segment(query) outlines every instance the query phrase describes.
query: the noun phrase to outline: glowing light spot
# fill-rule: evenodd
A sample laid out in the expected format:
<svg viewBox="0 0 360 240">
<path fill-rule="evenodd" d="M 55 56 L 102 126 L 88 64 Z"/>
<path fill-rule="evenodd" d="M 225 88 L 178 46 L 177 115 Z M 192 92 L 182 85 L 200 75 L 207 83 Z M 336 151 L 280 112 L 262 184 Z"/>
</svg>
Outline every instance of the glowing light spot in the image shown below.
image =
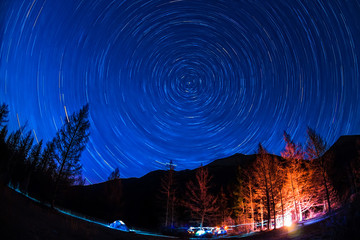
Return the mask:
<svg viewBox="0 0 360 240">
<path fill-rule="evenodd" d="M 292 220 L 290 215 L 286 215 L 284 221 L 284 226 L 289 227 L 292 225 Z"/>
</svg>

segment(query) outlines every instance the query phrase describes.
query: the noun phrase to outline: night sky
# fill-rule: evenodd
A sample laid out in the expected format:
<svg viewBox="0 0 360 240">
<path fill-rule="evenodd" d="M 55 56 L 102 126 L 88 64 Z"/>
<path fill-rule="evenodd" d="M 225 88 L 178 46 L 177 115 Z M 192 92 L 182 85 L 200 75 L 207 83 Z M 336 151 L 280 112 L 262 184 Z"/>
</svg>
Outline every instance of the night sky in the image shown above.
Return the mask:
<svg viewBox="0 0 360 240">
<path fill-rule="evenodd" d="M 155 0 L 86 0 L 82 1 L 70 0 L 0 0 L 0 101 L 10 105 L 9 127 L 13 130 L 26 123 L 37 139 L 51 140 L 64 121 L 65 116 L 79 110 L 86 103 L 90 104 L 91 135 L 86 149 L 82 155 L 83 173 L 89 184 L 104 181 L 115 168 L 119 166 L 121 177 L 139 177 L 153 170 L 166 168 L 163 164 L 173 160 L 179 170 L 196 167 L 235 153 L 252 154 L 260 141 L 271 153 L 279 154 L 284 146 L 282 136 L 284 129 L 298 142 L 305 142 L 307 125 L 313 128 L 332 145 L 341 135 L 360 134 L 360 2 L 356 0 L 284 0 L 280 1 L 252 0 Z"/>
</svg>

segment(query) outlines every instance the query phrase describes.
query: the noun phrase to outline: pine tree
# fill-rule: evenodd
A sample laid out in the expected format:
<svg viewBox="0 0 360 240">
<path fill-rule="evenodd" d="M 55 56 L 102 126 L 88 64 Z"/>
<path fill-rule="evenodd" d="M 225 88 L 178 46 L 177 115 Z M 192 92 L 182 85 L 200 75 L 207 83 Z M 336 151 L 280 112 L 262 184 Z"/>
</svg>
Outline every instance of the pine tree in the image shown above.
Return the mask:
<svg viewBox="0 0 360 240">
<path fill-rule="evenodd" d="M 274 156 L 271 156 L 269 164 L 269 169 L 270 175 L 269 173 L 270 193 L 272 205 L 273 219 L 274 224 L 274 228 L 275 230 L 277 226 L 277 222 L 276 219 L 278 210 L 277 210 L 279 195 L 279 186 L 282 175 L 282 173 L 281 175 L 282 170 L 280 166 L 278 158 Z"/>
<path fill-rule="evenodd" d="M 0 142 L 5 144 L 6 142 L 6 137 L 8 133 L 8 128 L 9 127 L 5 126 L 1 129 L 0 134 Z"/>
<path fill-rule="evenodd" d="M 121 208 L 123 204 L 122 200 L 123 194 L 123 190 L 122 183 L 121 181 L 119 168 L 118 167 L 113 171 L 112 171 L 108 178 L 108 181 L 105 186 L 105 190 L 104 195 L 107 196 L 109 209 L 111 209 L 114 218 L 115 217 L 121 215 Z"/>
<path fill-rule="evenodd" d="M 200 227 L 202 227 L 205 220 L 211 215 L 215 213 L 218 209 L 216 205 L 217 198 L 213 196 L 210 192 L 211 185 L 210 182 L 212 178 L 209 174 L 207 168 L 202 166 L 197 169 L 196 176 L 196 181 L 191 181 L 187 183 L 186 188 L 187 189 L 186 196 L 186 201 L 184 201 L 184 205 L 191 210 L 192 214 L 200 220 Z"/>
<path fill-rule="evenodd" d="M 81 175 L 81 170 L 82 166 L 80 162 L 80 157 L 82 152 L 85 148 L 89 137 L 89 132 L 90 124 L 88 118 L 89 105 L 87 104 L 78 112 L 72 114 L 69 118 L 65 118 L 65 122 L 61 129 L 57 133 L 55 138 L 56 150 L 56 159 L 58 162 L 58 169 L 56 173 L 55 184 L 55 189 L 52 201 L 52 206 L 53 208 L 56 197 L 57 192 L 59 187 L 60 181 L 63 181 L 71 184 L 76 181 L 79 175 Z"/>
<path fill-rule="evenodd" d="M 246 188 L 245 177 L 243 173 L 243 169 L 239 166 L 235 185 L 234 185 L 232 194 L 233 198 L 233 213 L 239 224 L 243 222 L 242 219 L 245 215 L 244 203 L 246 194 Z"/>
<path fill-rule="evenodd" d="M 7 164 L 9 156 L 9 149 L 6 143 L 6 139 L 8 132 L 8 128 L 9 127 L 5 126 L 1 129 L 0 134 L 0 173 L 2 173 L 6 171 Z"/>
<path fill-rule="evenodd" d="M 218 216 L 220 219 L 220 221 L 218 221 L 222 226 L 227 225 L 227 220 L 231 213 L 229 210 L 228 203 L 229 199 L 223 188 L 223 186 L 221 186 L 220 191 L 218 195 L 218 203 L 217 201 L 218 207 Z"/>
<path fill-rule="evenodd" d="M 9 152 L 9 156 L 6 163 L 6 167 L 5 170 L 7 174 L 7 177 L 6 182 L 9 182 L 12 174 L 12 171 L 15 166 L 15 156 L 18 150 L 20 143 L 22 135 L 22 129 L 18 129 L 17 131 L 11 133 L 6 140 L 6 142 L 5 143 Z"/>
<path fill-rule="evenodd" d="M 56 168 L 55 160 L 56 156 L 55 147 L 56 147 L 54 141 L 48 141 L 46 145 L 44 150 L 40 158 L 40 162 L 38 166 L 38 171 L 46 175 L 49 175 L 49 177 L 53 177 L 53 174 Z"/>
<path fill-rule="evenodd" d="M 175 166 L 171 160 L 168 165 L 168 168 L 164 176 L 161 180 L 161 193 L 166 196 L 166 204 L 165 223 L 165 227 L 173 226 L 174 222 L 174 216 L 175 202 L 176 198 L 175 195 L 174 172 Z"/>
<path fill-rule="evenodd" d="M 319 186 L 318 190 L 318 194 L 327 204 L 327 212 L 330 212 L 332 203 L 331 201 L 334 193 L 328 174 L 331 159 L 328 158 L 324 155 L 327 149 L 327 145 L 323 138 L 312 129 L 308 127 L 307 131 L 307 135 L 308 135 L 306 152 L 308 156 L 308 158 L 312 161 L 312 165 L 316 174 L 314 174 L 314 183 Z"/>
<path fill-rule="evenodd" d="M 264 209 L 263 213 L 266 213 L 267 229 L 270 229 L 272 203 L 271 194 L 271 186 L 270 181 L 271 181 L 270 177 L 271 173 L 270 168 L 272 158 L 265 148 L 259 143 L 256 160 L 252 163 L 252 170 L 254 185 L 256 185 L 258 201 L 263 201 L 266 208 Z"/>
<path fill-rule="evenodd" d="M 286 163 L 286 174 L 287 178 L 285 183 L 286 185 L 285 192 L 290 201 L 293 203 L 293 207 L 288 207 L 295 212 L 296 221 L 302 221 L 302 204 L 300 200 L 300 192 L 304 191 L 305 184 L 304 179 L 306 179 L 307 174 L 301 166 L 301 162 L 304 158 L 304 153 L 302 149 L 301 145 L 294 143 L 286 132 L 284 132 L 285 149 L 281 152 L 281 156 L 286 160 L 285 165 Z"/>
<path fill-rule="evenodd" d="M 6 144 L 11 152 L 11 153 L 15 153 L 17 150 L 20 144 L 21 139 L 22 135 L 22 129 L 18 129 L 17 131 L 11 133 L 6 140 Z"/>
<path fill-rule="evenodd" d="M 238 170 L 237 183 L 234 194 L 235 198 L 235 205 L 234 209 L 235 213 L 239 219 L 239 223 L 244 224 L 248 224 L 248 221 L 250 221 L 250 228 L 246 227 L 242 230 L 246 232 L 249 230 L 253 232 L 255 225 L 255 196 L 256 196 L 254 184 L 253 175 L 249 171 L 245 171 L 239 167 Z M 248 225 L 243 225 L 246 226 Z"/>
<path fill-rule="evenodd" d="M 4 104 L 0 105 L 0 128 L 4 125 L 2 124 L 8 121 L 7 117 L 8 119 L 8 114 L 9 112 L 8 107 L 9 106 L 3 103 Z"/>
<path fill-rule="evenodd" d="M 9 149 L 6 143 L 6 138 L 8 133 L 8 129 L 7 125 L 4 126 L 2 125 L 8 121 L 8 113 L 9 113 L 7 105 L 3 103 L 0 107 L 0 179 L 3 172 L 7 171 L 8 164 L 9 160 Z"/>
<path fill-rule="evenodd" d="M 28 191 L 28 187 L 30 183 L 31 177 L 39 163 L 41 155 L 43 139 L 39 143 L 33 146 L 30 152 L 30 154 L 26 162 L 26 169 L 27 171 L 23 188 L 23 190 L 26 194 Z"/>
<path fill-rule="evenodd" d="M 120 174 L 118 166 L 113 172 L 112 171 L 108 178 L 108 182 L 109 181 L 117 179 L 120 179 Z"/>
<path fill-rule="evenodd" d="M 23 180 L 24 176 L 26 173 L 26 161 L 28 157 L 34 141 L 34 137 L 32 136 L 32 132 L 30 131 L 22 135 L 23 129 L 22 127 L 19 131 L 20 133 L 20 138 L 17 140 L 13 139 L 18 143 L 14 146 L 14 151 L 11 158 L 10 159 L 10 167 L 8 172 L 10 177 L 11 184 L 15 186 L 19 184 L 21 180 Z M 13 136 L 17 137 L 17 131 Z"/>
</svg>

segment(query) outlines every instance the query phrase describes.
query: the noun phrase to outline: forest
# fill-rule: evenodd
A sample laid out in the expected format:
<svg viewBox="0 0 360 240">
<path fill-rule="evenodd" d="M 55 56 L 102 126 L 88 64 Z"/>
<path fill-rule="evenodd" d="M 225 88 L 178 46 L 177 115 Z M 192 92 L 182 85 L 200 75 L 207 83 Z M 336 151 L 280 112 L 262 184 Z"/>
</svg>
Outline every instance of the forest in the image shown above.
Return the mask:
<svg viewBox="0 0 360 240">
<path fill-rule="evenodd" d="M 0 181 L 3 185 L 7 185 L 22 192 L 45 202 L 50 202 L 53 208 L 59 189 L 73 185 L 84 184 L 84 180 L 82 177 L 82 166 L 80 160 L 81 152 L 85 149 L 89 134 L 90 125 L 88 119 L 88 114 L 89 106 L 85 105 L 77 112 L 65 118 L 63 125 L 58 131 L 52 140 L 46 143 L 34 137 L 32 131 L 28 130 L 26 125 L 13 132 L 9 132 L 7 123 L 9 111 L 7 104 L 0 105 L 0 152 L 1 156 L 0 163 Z"/>
<path fill-rule="evenodd" d="M 254 158 L 238 167 L 235 183 L 221 186 L 214 186 L 220 180 L 212 181 L 212 177 L 207 168 L 202 166 L 196 170 L 196 177 L 186 183 L 185 190 L 179 190 L 180 187 L 175 185 L 173 164 L 169 163 L 169 168 L 163 178 L 161 184 L 166 201 L 165 225 L 177 224 L 173 221 L 174 203 L 186 208 L 200 226 L 236 226 L 237 231 L 243 232 L 261 231 L 275 229 L 295 223 L 332 213 L 358 195 L 360 179 L 360 143 L 358 139 L 356 145 L 357 153 L 349 158 L 339 159 L 329 148 L 325 140 L 312 129 L 307 128 L 307 141 L 304 145 L 294 142 L 285 131 L 283 135 L 285 146 L 280 156 L 270 154 L 260 143 Z M 176 195 L 177 190 L 181 193 Z"/>
</svg>

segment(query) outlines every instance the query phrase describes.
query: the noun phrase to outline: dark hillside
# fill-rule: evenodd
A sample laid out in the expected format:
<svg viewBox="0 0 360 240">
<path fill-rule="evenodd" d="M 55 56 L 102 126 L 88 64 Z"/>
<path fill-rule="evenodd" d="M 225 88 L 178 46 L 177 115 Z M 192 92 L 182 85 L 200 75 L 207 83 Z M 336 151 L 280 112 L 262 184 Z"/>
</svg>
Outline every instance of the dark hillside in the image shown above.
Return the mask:
<svg viewBox="0 0 360 240">
<path fill-rule="evenodd" d="M 349 198 L 351 194 L 355 192 L 354 180 L 356 173 L 354 172 L 354 168 L 358 168 L 359 163 L 360 139 L 360 135 L 351 135 L 347 136 L 341 136 L 330 148 L 324 156 L 329 157 L 332 159 L 333 164 L 331 168 L 330 175 L 332 179 L 334 187 L 335 187 L 344 201 Z M 358 192 L 360 189 L 357 189 Z"/>
<path fill-rule="evenodd" d="M 210 167 L 238 167 L 236 166 L 247 164 L 254 160 L 256 157 L 256 155 L 255 154 L 251 155 L 246 155 L 237 153 L 231 156 L 224 158 L 215 160 L 207 165 L 205 166 Z"/>
</svg>

